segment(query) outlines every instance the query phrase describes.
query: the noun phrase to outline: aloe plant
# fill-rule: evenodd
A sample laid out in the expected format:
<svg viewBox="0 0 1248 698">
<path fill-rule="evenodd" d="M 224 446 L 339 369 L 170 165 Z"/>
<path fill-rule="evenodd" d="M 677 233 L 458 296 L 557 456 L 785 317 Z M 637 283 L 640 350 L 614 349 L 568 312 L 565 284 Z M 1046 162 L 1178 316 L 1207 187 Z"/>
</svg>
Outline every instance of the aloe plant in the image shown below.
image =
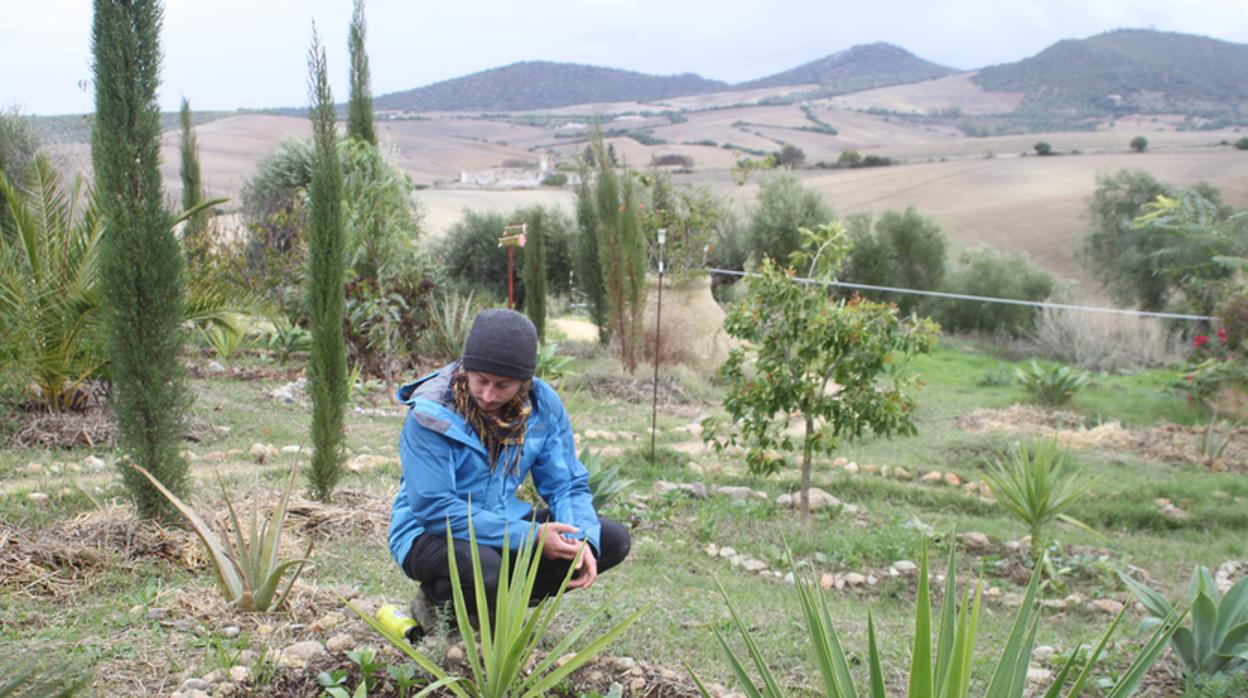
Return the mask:
<svg viewBox="0 0 1248 698">
<path fill-rule="evenodd" d="M 1016 376 L 1026 391 L 1039 403 L 1053 407 L 1064 405 L 1071 401 L 1076 394 L 1091 383 L 1091 376 L 1088 372 L 1067 366 L 1057 366 L 1047 370 L 1033 360 L 1027 366 L 1015 368 Z"/>
<path fill-rule="evenodd" d="M 1004 460 L 997 460 L 984 476 L 999 504 L 1028 527 L 1031 538 L 1031 557 L 1038 567 L 1042 560 L 1046 549 L 1045 529 L 1056 519 L 1095 533 L 1090 527 L 1066 513 L 1073 508 L 1095 483 L 1093 479 L 1083 477 L 1071 462 L 1067 451 L 1059 450 L 1055 438 L 1030 445 L 1019 441 Z"/>
<path fill-rule="evenodd" d="M 469 516 L 469 543 L 472 555 L 476 609 L 468 608 L 454 552 L 454 543 L 449 525 L 447 531 L 449 564 L 456 624 L 464 643 L 470 675 L 461 677 L 450 675 L 396 632 L 387 628 L 349 603 L 347 605 L 388 641 L 435 679 L 417 695 L 426 695 L 443 688 L 460 698 L 534 698 L 546 695 L 557 685 L 603 650 L 635 623 L 648 608 L 644 607 L 629 615 L 592 641 L 582 643 L 582 635 L 601 622 L 611 604 L 606 602 L 586 617 L 538 662 L 535 653 L 559 609 L 573 570 L 571 565 L 556 595 L 539 601 L 531 610 L 529 604 L 539 565 L 543 539 L 534 540 L 536 528 L 531 528 L 522 545 L 512 552 L 505 535 L 501 569 L 511 571 L 500 575 L 492 610 L 482 582 L 480 555 L 474 527 Z M 556 661 L 570 653 L 572 657 L 556 667 Z M 479 637 L 474 629 L 473 616 L 479 619 Z"/>
<path fill-rule="evenodd" d="M 1189 585 L 1189 600 L 1191 605 L 1192 627 L 1178 627 L 1170 641 L 1176 654 L 1183 660 L 1189 685 L 1216 675 L 1237 673 L 1248 668 L 1248 578 L 1240 579 L 1222 598 L 1207 567 L 1199 566 L 1194 569 Z M 1163 596 L 1146 585 L 1126 575 L 1120 575 L 1124 583 L 1151 616 L 1142 623 L 1143 628 L 1154 626 L 1174 613 L 1173 607 Z"/>
<path fill-rule="evenodd" d="M 291 465 L 285 488 L 271 515 L 260 525 L 259 503 L 254 496 L 247 528 L 243 527 L 223 482 L 218 475 L 217 479 L 227 506 L 233 535 L 227 536 L 228 546 L 222 542 L 204 519 L 141 466 L 130 466 L 150 480 L 153 485 L 187 520 L 208 551 L 217 581 L 227 601 L 241 612 L 265 612 L 282 604 L 308 561 L 312 548 L 311 538 L 302 558 L 283 561 L 279 557 L 281 537 L 298 462 Z M 276 591 L 283 578 L 294 567 L 294 571 L 280 596 Z"/>
<path fill-rule="evenodd" d="M 975 664 L 974 645 L 981 604 L 981 582 L 963 591 L 960 605 L 957 601 L 955 550 L 950 551 L 943 599 L 937 616 L 936 643 L 933 647 L 931 606 L 929 601 L 927 541 L 922 544 L 907 695 L 911 698 L 964 698 L 970 694 L 971 670 Z M 850 665 L 835 629 L 826 599 L 814 580 L 799 572 L 790 552 L 786 551 L 813 652 L 817 660 L 823 696 L 855 698 L 860 694 L 854 685 Z M 1036 600 L 1040 574 L 1038 569 L 1032 576 L 1006 642 L 1001 649 L 982 695 L 998 698 L 1020 698 L 1025 694 L 1027 670 L 1039 622 Z M 713 630 L 742 692 L 750 698 L 779 698 L 787 696 L 722 585 L 718 586 L 762 684 L 761 689 L 717 627 Z M 1131 695 L 1185 615 L 1186 611 L 1170 613 L 1154 630 L 1143 648 L 1105 696 L 1115 698 Z M 1125 613 L 1125 608 L 1107 629 L 1093 651 L 1080 663 L 1078 650 L 1071 652 L 1043 698 L 1059 698 L 1073 675 L 1074 679 L 1064 696 L 1078 696 Z M 862 692 L 874 698 L 887 697 L 873 619 L 868 611 L 867 689 Z M 698 676 L 689 669 L 703 697 L 711 696 Z"/>
<path fill-rule="evenodd" d="M 620 462 L 609 466 L 603 465 L 600 453 L 594 452 L 586 445 L 579 454 L 579 459 L 589 472 L 588 486 L 592 494 L 594 511 L 600 511 L 635 482 L 621 476 L 622 468 Z"/>
</svg>

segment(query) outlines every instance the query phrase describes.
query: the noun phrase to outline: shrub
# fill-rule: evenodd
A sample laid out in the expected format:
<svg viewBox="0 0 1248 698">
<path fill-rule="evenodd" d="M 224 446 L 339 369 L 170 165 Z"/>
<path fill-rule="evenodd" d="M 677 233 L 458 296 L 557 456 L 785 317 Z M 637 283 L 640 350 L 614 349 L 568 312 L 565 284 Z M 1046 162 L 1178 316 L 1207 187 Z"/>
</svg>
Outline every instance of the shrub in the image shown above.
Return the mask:
<svg viewBox="0 0 1248 698">
<path fill-rule="evenodd" d="M 1069 403 L 1075 395 L 1091 383 L 1091 375 L 1084 371 L 1066 366 L 1043 367 L 1033 360 L 1028 364 L 1016 369 L 1016 376 L 1026 392 L 1038 403 L 1051 407 L 1058 407 Z"/>
<path fill-rule="evenodd" d="M 756 206 L 750 213 L 748 228 L 748 248 L 756 263 L 761 263 L 764 258 L 771 258 L 781 265 L 786 264 L 791 254 L 801 247 L 800 228 L 814 229 L 834 220 L 835 216 L 818 193 L 804 188 L 796 177 L 784 173 L 764 179 L 760 185 Z"/>
<path fill-rule="evenodd" d="M 1037 155 L 1042 156 L 1048 156 L 1053 154 L 1052 147 L 1047 141 L 1040 141 L 1032 145 Z"/>
<path fill-rule="evenodd" d="M 891 158 L 875 155 L 866 155 L 863 159 L 860 165 L 862 167 L 878 167 L 889 166 L 893 164 Z"/>
<path fill-rule="evenodd" d="M 799 148 L 791 144 L 785 144 L 780 150 L 773 154 L 773 159 L 776 166 L 792 169 L 799 169 L 805 164 L 805 153 Z"/>
<path fill-rule="evenodd" d="M 541 182 L 542 186 L 557 187 L 561 187 L 566 185 L 568 181 L 568 177 L 566 174 L 557 172 L 546 176 Z"/>
<path fill-rule="evenodd" d="M 1234 142 L 1234 147 L 1240 150 L 1248 150 L 1248 136 L 1241 137 L 1241 138 Z"/>
<path fill-rule="evenodd" d="M 862 156 L 858 151 L 853 149 L 847 149 L 838 156 L 837 163 L 846 167 L 856 167 L 862 162 Z"/>
<path fill-rule="evenodd" d="M 1169 329 L 1162 320 L 1151 318 L 1097 314 L 1064 309 L 1044 308 L 1039 315 L 1035 331 L 1027 338 L 1035 352 L 1042 356 L 1090 370 L 1113 373 L 1182 363 L 1186 355 L 1185 342 L 1180 332 Z"/>
<path fill-rule="evenodd" d="M 691 156 L 677 153 L 668 153 L 666 154 L 652 156 L 651 165 L 658 167 L 665 167 L 669 166 L 681 168 L 692 168 L 695 162 Z"/>
<path fill-rule="evenodd" d="M 1135 136 L 1130 142 L 1129 146 L 1133 151 L 1141 153 L 1147 149 L 1148 145 L 1148 140 L 1142 136 Z"/>
<path fill-rule="evenodd" d="M 492 299 L 507 299 L 507 253 L 498 248 L 498 240 L 507 224 L 511 222 L 508 217 L 496 212 L 481 212 L 465 209 L 463 217 L 451 226 L 435 246 L 435 256 L 439 258 L 449 281 L 462 291 L 475 290 Z M 523 255 L 515 255 L 515 270 L 518 278 L 523 279 Z"/>
<path fill-rule="evenodd" d="M 945 275 L 947 241 L 943 232 L 935 222 L 920 215 L 911 207 L 904 212 L 887 211 L 874 221 L 868 213 L 851 216 L 846 225 L 853 245 L 845 265 L 843 279 L 857 283 L 934 291 Z M 902 314 L 907 315 L 917 309 L 922 302 L 919 296 L 883 292 L 863 291 L 862 295 L 879 301 L 895 303 Z"/>
<path fill-rule="evenodd" d="M 1031 557 L 1038 569 L 1047 549 L 1046 530 L 1054 521 L 1061 520 L 1092 532 L 1086 525 L 1067 514 L 1087 493 L 1095 482 L 1081 475 L 1078 468 L 1070 461 L 1068 452 L 1059 450 L 1055 438 L 1030 445 L 1021 442 L 1015 445 L 1004 460 L 998 459 L 985 474 L 985 479 L 989 484 L 998 504 L 1027 527 L 1031 538 Z"/>
<path fill-rule="evenodd" d="M 1036 266 L 1021 254 L 1005 255 L 989 248 L 965 252 L 960 258 L 957 268 L 947 276 L 941 287 L 943 291 L 970 295 L 1030 301 L 1045 301 L 1057 292 L 1058 284 L 1052 275 Z M 933 313 L 945 329 L 960 331 L 1003 332 L 1013 336 L 1024 336 L 1033 330 L 1039 308 L 977 301 L 940 300 Z"/>
</svg>

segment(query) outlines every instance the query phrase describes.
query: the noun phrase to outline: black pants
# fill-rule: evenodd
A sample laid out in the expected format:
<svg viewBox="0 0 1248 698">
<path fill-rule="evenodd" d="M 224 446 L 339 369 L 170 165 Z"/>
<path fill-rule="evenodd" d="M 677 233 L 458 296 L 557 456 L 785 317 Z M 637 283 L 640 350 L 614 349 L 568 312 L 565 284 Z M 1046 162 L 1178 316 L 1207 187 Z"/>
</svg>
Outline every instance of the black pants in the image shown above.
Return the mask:
<svg viewBox="0 0 1248 698">
<path fill-rule="evenodd" d="M 446 534 L 423 533 L 416 538 L 404 562 L 403 568 L 407 576 L 421 583 L 422 592 L 436 604 L 449 604 L 453 602 Z M 600 574 L 623 561 L 630 550 L 631 538 L 626 528 L 613 520 L 599 517 L 601 528 L 599 539 L 600 550 L 596 551 L 597 570 Z M 540 561 L 530 601 L 530 605 L 556 593 L 565 576 L 572 561 L 546 559 L 537 551 Z M 493 607 L 502 566 L 502 549 L 479 545 L 478 549 L 482 570 L 482 580 L 488 603 Z M 475 614 L 476 604 L 471 549 L 468 541 L 455 539 L 454 544 L 457 565 L 467 606 L 470 612 Z M 531 520 L 541 524 L 550 521 L 550 509 L 539 509 L 533 513 Z M 511 559 L 513 565 L 516 557 L 513 552 Z"/>
</svg>

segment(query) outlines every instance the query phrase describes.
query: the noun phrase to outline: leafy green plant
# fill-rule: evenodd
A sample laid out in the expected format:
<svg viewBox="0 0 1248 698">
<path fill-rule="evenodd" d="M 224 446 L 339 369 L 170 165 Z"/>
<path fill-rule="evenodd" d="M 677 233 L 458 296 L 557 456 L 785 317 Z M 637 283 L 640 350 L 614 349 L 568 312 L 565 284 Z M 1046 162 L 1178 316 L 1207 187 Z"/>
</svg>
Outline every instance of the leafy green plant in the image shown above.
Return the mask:
<svg viewBox="0 0 1248 698">
<path fill-rule="evenodd" d="M 366 682 L 362 681 L 357 685 L 353 693 L 348 690 L 349 673 L 344 669 L 338 669 L 331 672 L 322 670 L 316 677 L 317 683 L 324 689 L 321 695 L 325 698 L 366 698 L 368 694 Z"/>
<path fill-rule="evenodd" d="M 311 345 L 311 335 L 307 330 L 283 318 L 274 322 L 274 328 L 266 337 L 264 341 L 266 348 L 276 353 L 279 363 L 285 364 L 293 353 L 310 351 Z"/>
<path fill-rule="evenodd" d="M 593 498 L 593 506 L 596 511 L 600 511 L 635 482 L 621 476 L 622 464 L 618 462 L 609 466 L 603 465 L 601 454 L 593 451 L 586 445 L 579 454 L 579 458 L 590 474 L 588 482 Z"/>
<path fill-rule="evenodd" d="M 411 692 L 412 688 L 419 684 L 419 680 L 416 675 L 416 668 L 408 663 L 400 666 L 388 666 L 387 672 L 391 679 L 395 682 L 398 694 L 400 698 L 406 698 Z"/>
<path fill-rule="evenodd" d="M 45 656 L 37 656 L 33 653 L 23 653 L 0 660 L 0 698 L 69 698 L 85 691 L 92 682 L 92 674 L 80 660 L 52 660 Z"/>
<path fill-rule="evenodd" d="M 1056 366 L 1046 369 L 1034 360 L 1026 365 L 1015 369 L 1015 375 L 1025 390 L 1038 403 L 1052 407 L 1062 406 L 1070 402 L 1076 394 L 1088 386 L 1092 379 L 1088 372 L 1068 366 Z"/>
<path fill-rule="evenodd" d="M 984 475 L 999 505 L 1028 527 L 1031 538 L 1031 555 L 1038 569 L 1046 551 L 1045 529 L 1057 519 L 1092 532 L 1088 526 L 1067 514 L 1092 487 L 1095 480 L 1083 477 L 1076 467 L 1069 459 L 1069 452 L 1059 449 L 1055 438 L 1030 445 L 1020 442 L 1014 445 L 1005 459 L 997 459 Z"/>
<path fill-rule="evenodd" d="M 974 646 L 980 610 L 982 582 L 964 589 L 958 604 L 955 551 L 950 550 L 945 590 L 937 617 L 936 642 L 933 646 L 927 548 L 926 541 L 921 546 L 914 633 L 908 677 L 908 696 L 928 698 L 965 698 L 969 693 L 972 668 L 982 662 L 976 661 Z M 817 660 L 823 696 L 855 698 L 859 694 L 853 683 L 849 661 L 836 632 L 826 600 L 814 579 L 801 572 L 789 553 L 788 557 L 810 642 Z M 1039 571 L 1034 572 L 1007 639 L 999 653 L 983 695 L 995 698 L 1021 698 L 1025 693 L 1027 671 L 1039 623 L 1036 600 Z M 761 690 L 718 628 L 713 630 L 741 690 L 750 698 L 779 698 L 789 694 L 780 686 L 746 624 L 734 608 L 722 584 L 719 588 L 762 684 Z M 1131 695 L 1181 621 L 1183 613 L 1173 613 L 1157 626 L 1139 654 L 1105 695 L 1109 698 Z M 1104 633 L 1096 647 L 1081 660 L 1078 648 L 1069 655 L 1044 697 L 1058 698 L 1073 674 L 1074 680 L 1065 696 L 1078 696 L 1125 613 L 1125 608 Z M 872 616 L 868 611 L 868 688 L 862 692 L 874 698 L 884 698 L 887 694 Z M 702 695 L 711 696 L 697 675 L 689 669 Z"/>
<path fill-rule="evenodd" d="M 1218 675 L 1229 675 L 1248 669 L 1248 578 L 1241 579 L 1221 598 L 1213 576 L 1205 566 L 1196 566 L 1189 583 L 1189 601 L 1191 606 L 1192 626 L 1178 628 L 1170 640 L 1173 648 L 1184 664 L 1186 677 L 1190 685 Z M 1150 615 L 1142 624 L 1140 628 L 1152 628 L 1174 614 L 1174 607 L 1160 594 L 1143 583 L 1123 574 L 1120 578 Z"/>
<path fill-rule="evenodd" d="M 227 362 L 245 344 L 246 336 L 246 327 L 240 322 L 227 324 L 223 323 L 215 323 L 203 328 L 199 331 L 202 338 L 212 349 L 217 357 Z"/>
<path fill-rule="evenodd" d="M 724 324 L 728 334 L 742 343 L 731 351 L 719 374 L 730 384 L 723 404 L 730 420 L 706 419 L 703 438 L 720 450 L 739 442 L 747 448 L 746 463 L 753 474 L 772 475 L 788 464 L 787 453 L 801 449 L 801 518 L 803 527 L 809 527 L 809 495 L 813 454 L 831 452 L 843 442 L 861 439 L 867 431 L 880 436 L 915 434 L 913 377 L 901 368 L 906 358 L 932 350 L 937 328 L 929 321 L 900 318 L 894 307 L 859 299 L 831 299 L 821 284 L 804 284 L 795 279 L 796 273 L 767 259 L 758 276 L 750 279 L 747 297 L 733 307 Z M 817 231 L 802 229 L 805 251 L 794 255 L 795 264 L 808 269 L 805 275 L 819 281 L 832 280 L 845 254 L 848 241 L 840 224 L 820 226 Z M 799 440 L 793 439 L 786 430 L 793 415 L 805 426 Z"/>
<path fill-rule="evenodd" d="M 558 380 L 563 377 L 565 370 L 573 361 L 573 357 L 558 355 L 559 344 L 555 343 L 542 343 L 538 348 L 535 375 L 549 382 Z"/>
<path fill-rule="evenodd" d="M 258 497 L 253 497 L 248 527 L 243 528 L 221 478 L 217 479 L 228 509 L 233 536 L 227 536 L 228 546 L 224 545 L 204 519 L 140 465 L 131 466 L 146 478 L 187 520 L 208 551 L 218 583 L 227 601 L 239 611 L 260 612 L 279 607 L 286 598 L 309 558 L 313 546 L 310 538 L 303 558 L 281 562 L 279 557 L 281 537 L 298 463 L 294 462 L 290 469 L 285 488 L 271 515 L 260 526 Z M 282 594 L 276 594 L 278 586 L 285 575 L 293 566 L 294 570 Z"/>
<path fill-rule="evenodd" d="M 471 675 L 463 677 L 451 676 L 397 633 L 387 628 L 349 603 L 346 604 L 388 641 L 436 679 L 420 693 L 444 689 L 461 698 L 534 698 L 544 695 L 603 650 L 637 621 L 648 607 L 643 607 L 623 619 L 593 641 L 582 643 L 581 638 L 587 630 L 600 624 L 610 606 L 604 603 L 551 648 L 544 659 L 537 661 L 535 652 L 557 613 L 573 570 L 571 565 L 555 597 L 540 600 L 532 610 L 528 608 L 541 558 L 542 538 L 535 539 L 536 528 L 531 528 L 522 545 L 514 552 L 504 538 L 501 570 L 511 570 L 500 575 L 492 613 L 482 580 L 480 556 L 474 527 L 469 516 L 469 542 L 472 555 L 476 608 L 470 611 L 467 606 L 455 554 L 451 529 L 447 528 L 448 556 L 453 591 L 455 619 L 464 644 Z M 479 638 L 473 626 L 473 616 L 479 620 Z M 570 653 L 571 657 L 557 667 L 556 662 Z"/>
<path fill-rule="evenodd" d="M 376 688 L 377 677 L 381 674 L 384 662 L 378 660 L 375 650 L 370 647 L 362 647 L 347 653 L 348 658 L 358 666 L 362 677 L 361 685 L 365 687 L 365 695 L 369 689 Z"/>
<path fill-rule="evenodd" d="M 424 351 L 430 356 L 441 359 L 453 359 L 461 354 L 477 310 L 473 292 L 463 295 L 453 292 L 447 292 L 439 300 L 434 302 L 430 319 L 430 332 L 426 335 Z"/>
</svg>

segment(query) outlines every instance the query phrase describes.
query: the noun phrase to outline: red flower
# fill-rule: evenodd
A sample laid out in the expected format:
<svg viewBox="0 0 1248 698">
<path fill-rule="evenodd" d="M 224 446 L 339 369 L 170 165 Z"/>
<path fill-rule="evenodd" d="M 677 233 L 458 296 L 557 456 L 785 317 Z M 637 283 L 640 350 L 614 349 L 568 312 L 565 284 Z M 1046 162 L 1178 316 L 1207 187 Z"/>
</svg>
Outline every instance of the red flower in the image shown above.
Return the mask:
<svg viewBox="0 0 1248 698">
<path fill-rule="evenodd" d="M 1193 347 L 1198 349 L 1208 342 L 1209 337 L 1205 335 L 1198 335 L 1193 338 Z"/>
<path fill-rule="evenodd" d="M 1225 327 L 1217 329 L 1217 335 L 1218 339 L 1221 344 L 1226 344 L 1228 340 L 1227 337 L 1227 332 Z"/>
</svg>

